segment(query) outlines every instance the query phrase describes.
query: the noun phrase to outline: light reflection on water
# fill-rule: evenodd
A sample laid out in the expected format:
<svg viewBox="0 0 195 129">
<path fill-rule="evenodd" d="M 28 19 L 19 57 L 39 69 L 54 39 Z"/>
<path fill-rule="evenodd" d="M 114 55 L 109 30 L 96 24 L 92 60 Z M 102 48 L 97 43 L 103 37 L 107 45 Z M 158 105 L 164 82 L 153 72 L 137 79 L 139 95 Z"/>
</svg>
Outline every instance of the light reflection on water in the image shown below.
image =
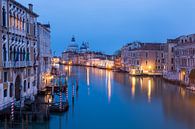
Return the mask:
<svg viewBox="0 0 195 129">
<path fill-rule="evenodd" d="M 69 71 L 67 75 L 71 75 L 68 78 L 69 89 L 68 93 L 72 94 L 72 81 L 74 84 L 77 77 L 79 84 L 78 97 L 73 102 L 70 94 L 69 97 L 70 107 L 68 112 L 60 115 L 54 114 L 52 115 L 49 123 L 42 123 L 41 125 L 37 123 L 33 123 L 32 126 L 37 129 L 41 128 L 60 129 L 58 128 L 67 129 L 83 129 L 81 128 L 89 129 L 93 128 L 100 129 L 116 129 L 120 128 L 125 129 L 135 128 L 140 129 L 144 128 L 153 129 L 191 129 L 195 128 L 195 95 L 186 91 L 186 90 L 180 87 L 170 84 L 166 82 L 162 79 L 158 77 L 132 77 L 127 74 L 123 73 L 118 73 L 110 71 L 99 69 L 86 67 L 69 67 L 68 69 L 64 68 L 64 72 Z M 50 99 L 47 95 L 44 100 L 48 101 Z"/>
</svg>

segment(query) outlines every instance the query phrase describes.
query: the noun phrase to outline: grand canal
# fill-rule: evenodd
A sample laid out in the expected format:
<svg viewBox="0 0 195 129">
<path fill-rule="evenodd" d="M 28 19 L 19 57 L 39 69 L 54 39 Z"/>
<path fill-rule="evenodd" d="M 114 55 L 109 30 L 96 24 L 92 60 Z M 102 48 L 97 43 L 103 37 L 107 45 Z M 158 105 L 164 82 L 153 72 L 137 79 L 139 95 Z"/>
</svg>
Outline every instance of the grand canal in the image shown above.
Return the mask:
<svg viewBox="0 0 195 129">
<path fill-rule="evenodd" d="M 195 128 L 195 95 L 178 86 L 176 86 L 166 82 L 162 79 L 158 77 L 132 77 L 124 73 L 120 73 L 94 68 L 77 67 L 65 66 L 61 66 L 61 70 L 62 70 L 68 74 L 69 94 L 69 99 L 70 107 L 67 113 L 59 114 L 51 114 L 51 118 L 49 122 L 40 123 L 36 122 L 28 126 L 35 129 L 166 129 L 191 129 Z M 72 99 L 72 90 L 71 85 L 75 83 L 78 79 L 79 89 L 75 95 L 75 99 L 73 103 Z"/>
</svg>

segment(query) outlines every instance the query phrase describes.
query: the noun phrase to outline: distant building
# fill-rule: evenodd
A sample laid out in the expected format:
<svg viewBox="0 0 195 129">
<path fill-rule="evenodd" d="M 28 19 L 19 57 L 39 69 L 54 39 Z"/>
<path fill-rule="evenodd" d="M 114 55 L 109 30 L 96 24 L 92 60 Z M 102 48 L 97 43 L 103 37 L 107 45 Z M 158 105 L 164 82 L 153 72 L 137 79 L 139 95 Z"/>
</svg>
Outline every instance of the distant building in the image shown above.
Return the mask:
<svg viewBox="0 0 195 129">
<path fill-rule="evenodd" d="M 120 56 L 116 56 L 115 58 L 114 56 L 114 68 L 117 70 L 122 70 L 122 62 L 121 64 L 122 60 Z"/>
<path fill-rule="evenodd" d="M 164 44 L 162 43 L 148 43 L 134 42 L 128 44 L 121 49 L 121 58 L 123 69 L 131 74 L 151 74 L 162 73 L 164 67 L 163 64 L 165 63 L 165 59 L 163 49 L 164 51 Z"/>
<path fill-rule="evenodd" d="M 67 64 L 71 64 L 69 63 L 73 64 L 71 63 L 77 64 L 78 62 L 78 58 L 79 48 L 78 44 L 77 44 L 74 36 L 73 36 L 70 43 L 67 48 L 63 53 L 62 51 L 62 63 Z"/>
<path fill-rule="evenodd" d="M 37 31 L 38 33 L 38 47 L 39 59 L 38 74 L 37 72 L 38 81 L 37 79 L 38 85 L 38 90 L 40 90 L 44 89 L 46 85 L 48 85 L 50 81 L 48 76 L 50 76 L 51 68 L 51 60 L 52 56 L 51 49 L 50 26 L 49 24 L 44 24 L 38 23 Z"/>
<path fill-rule="evenodd" d="M 67 51 L 72 52 L 78 52 L 79 51 L 79 47 L 77 43 L 76 42 L 75 37 L 73 36 L 69 45 L 68 46 Z"/>
<path fill-rule="evenodd" d="M 89 51 L 89 43 L 87 42 L 83 42 L 80 48 L 80 52 L 83 53 L 85 53 Z"/>
</svg>

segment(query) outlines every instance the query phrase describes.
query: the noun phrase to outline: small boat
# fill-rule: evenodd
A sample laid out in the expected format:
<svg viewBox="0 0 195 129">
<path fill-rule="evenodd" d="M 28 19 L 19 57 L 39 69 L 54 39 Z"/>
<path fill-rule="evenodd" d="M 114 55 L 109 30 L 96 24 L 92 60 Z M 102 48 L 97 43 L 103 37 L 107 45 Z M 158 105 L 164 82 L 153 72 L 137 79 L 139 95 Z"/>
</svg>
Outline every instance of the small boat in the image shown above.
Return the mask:
<svg viewBox="0 0 195 129">
<path fill-rule="evenodd" d="M 61 109 L 60 107 L 60 103 L 53 103 L 49 108 L 50 112 L 57 113 L 62 113 L 68 111 L 69 107 L 69 106 L 68 102 L 62 102 Z"/>
</svg>

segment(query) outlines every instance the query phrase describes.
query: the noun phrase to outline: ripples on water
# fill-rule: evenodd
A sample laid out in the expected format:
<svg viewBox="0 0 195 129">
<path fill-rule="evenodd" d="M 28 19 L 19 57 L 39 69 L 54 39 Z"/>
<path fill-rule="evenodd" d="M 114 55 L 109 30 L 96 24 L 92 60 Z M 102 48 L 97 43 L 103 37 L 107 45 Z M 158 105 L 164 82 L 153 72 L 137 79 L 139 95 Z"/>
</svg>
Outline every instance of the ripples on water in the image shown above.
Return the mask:
<svg viewBox="0 0 195 129">
<path fill-rule="evenodd" d="M 61 70 L 62 70 L 68 74 L 69 94 L 70 109 L 67 113 L 59 114 L 52 114 L 50 122 L 44 123 L 35 123 L 31 124 L 31 128 L 42 129 L 95 129 L 164 129 L 191 129 L 195 128 L 195 98 L 194 94 L 187 92 L 184 88 L 176 86 L 166 82 L 162 78 L 156 77 L 132 77 L 127 74 L 123 73 L 118 73 L 106 70 L 98 69 L 97 68 L 81 67 L 61 66 Z M 71 85 L 75 83 L 77 79 L 79 82 L 79 90 L 73 103 L 72 99 L 72 90 Z"/>
</svg>

